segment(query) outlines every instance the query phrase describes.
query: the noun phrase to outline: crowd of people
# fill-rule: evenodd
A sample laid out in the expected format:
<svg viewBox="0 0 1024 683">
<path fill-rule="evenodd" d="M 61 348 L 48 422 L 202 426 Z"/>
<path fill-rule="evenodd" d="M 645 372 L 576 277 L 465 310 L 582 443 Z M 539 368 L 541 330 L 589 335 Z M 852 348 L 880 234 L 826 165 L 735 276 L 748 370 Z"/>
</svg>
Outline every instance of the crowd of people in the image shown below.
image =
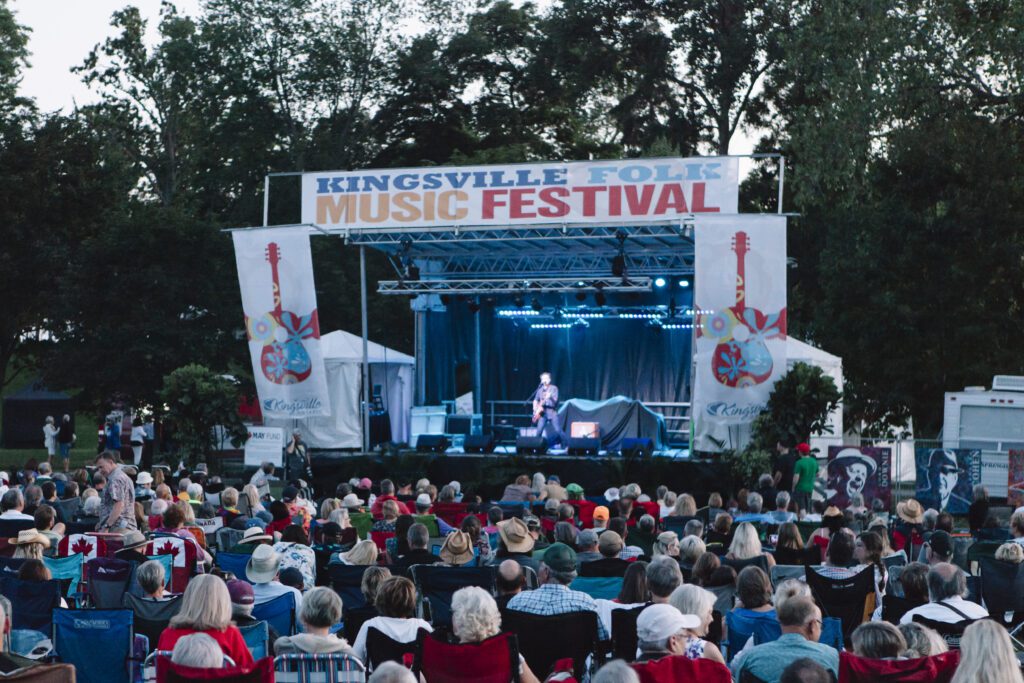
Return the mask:
<svg viewBox="0 0 1024 683">
<path fill-rule="evenodd" d="M 973 539 L 954 531 L 955 519 L 906 498 L 891 512 L 853 499 L 843 511 L 801 495 L 799 485 L 813 470 L 796 460 L 791 482 L 767 472 L 758 491 L 674 492 L 664 485 L 648 493 L 632 482 L 589 496 L 580 485 L 542 474 L 517 476 L 494 501 L 464 490 L 461 483 L 352 479 L 316 496 L 307 479 L 277 480 L 275 467 L 267 462 L 244 481 L 226 481 L 198 466 L 194 471 L 142 470 L 105 450 L 90 468 L 55 474 L 49 462 L 31 462 L 14 473 L 0 472 L 0 519 L 33 523 L 8 541 L 13 557 L 27 559 L 17 574 L 24 580 L 48 580 L 45 558 L 56 556 L 63 536 L 91 532 L 122 534 L 114 556 L 134 563 L 141 599 L 156 602 L 173 599 L 163 564 L 143 553 L 151 540 L 174 535 L 194 548 L 196 562 L 180 600 L 182 606 L 151 647 L 171 652 L 174 663 L 203 668 L 252 665 L 254 659 L 238 627 L 253 624 L 258 607 L 283 595 L 293 595 L 295 633 L 271 633 L 271 653 L 343 653 L 372 667 L 371 681 L 414 681 L 408 668 L 374 659 L 371 629 L 402 645 L 428 635 L 454 643 L 480 643 L 500 634 L 510 612 L 544 617 L 588 611 L 596 615 L 589 665 L 595 682 L 635 682 L 645 666 L 678 660 L 696 661 L 732 681 L 828 681 L 840 677 L 840 650 L 876 664 L 907 666 L 946 653 L 952 643 L 960 657 L 940 661 L 956 668 L 955 682 L 1022 682 L 1009 631 L 989 614 L 997 611 L 970 598 L 962 546 Z M 424 610 L 411 567 L 493 567 L 493 587 L 458 586 L 451 596 L 449 624 Z M 840 582 L 871 574 L 863 623 L 847 625 L 837 639 L 811 573 L 822 580 Z M 1024 561 L 1024 510 L 1017 510 L 994 557 L 1003 563 Z M 364 604 L 347 605 L 331 581 L 336 567 L 361 568 L 359 590 Z M 520 656 L 519 679 L 527 683 L 546 679 L 552 672 L 531 669 L 527 656 Z M 614 594 L 598 594 L 593 588 L 596 579 L 613 579 Z M 221 531 L 207 535 L 209 528 L 232 530 L 231 545 L 218 552 Z M 226 569 L 220 554 L 244 559 L 244 571 Z M 617 609 L 630 613 L 632 620 L 615 622 Z M 0 600 L 9 621 L 12 606 Z"/>
</svg>

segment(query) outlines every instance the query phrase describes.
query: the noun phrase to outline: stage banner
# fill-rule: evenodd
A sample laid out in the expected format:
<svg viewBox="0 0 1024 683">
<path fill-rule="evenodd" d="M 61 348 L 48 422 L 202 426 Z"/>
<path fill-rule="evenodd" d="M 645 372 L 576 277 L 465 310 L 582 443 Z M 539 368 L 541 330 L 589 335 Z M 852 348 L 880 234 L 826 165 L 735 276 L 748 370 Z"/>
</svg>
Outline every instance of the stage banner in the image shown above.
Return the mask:
<svg viewBox="0 0 1024 683">
<path fill-rule="evenodd" d="M 973 487 L 981 482 L 982 457 L 980 450 L 964 449 L 949 449 L 918 447 L 915 452 L 917 478 L 915 498 L 925 507 L 956 514 L 966 514 L 973 499 Z"/>
<path fill-rule="evenodd" d="M 461 226 L 498 227 L 510 225 L 664 221 L 690 214 L 738 213 L 738 157 L 703 157 L 644 159 L 618 161 L 554 162 L 527 164 L 304 173 L 302 179 L 302 222 L 330 229 Z"/>
<path fill-rule="evenodd" d="M 695 323 L 695 384 L 692 410 L 696 423 L 695 448 L 704 449 L 702 438 L 715 433 L 721 426 L 749 423 L 765 409 L 774 383 L 786 372 L 786 222 L 783 216 L 754 215 L 726 217 L 697 216 L 694 229 L 696 244 L 694 317 Z"/>
<path fill-rule="evenodd" d="M 843 509 L 850 505 L 852 496 L 859 493 L 863 498 L 863 504 L 870 510 L 875 498 L 883 500 L 885 509 L 889 509 L 891 498 L 891 471 L 892 449 L 888 447 L 829 446 L 825 496 L 827 504 Z"/>
<path fill-rule="evenodd" d="M 309 239 L 308 233 L 291 229 L 255 229 L 232 232 L 248 341 L 252 360 L 254 377 L 262 412 L 265 417 L 294 419 L 331 414 L 321 347 Z"/>
<path fill-rule="evenodd" d="M 1008 460 L 1007 504 L 1014 509 L 1024 505 L 1024 451 L 1018 450 L 1010 450 Z"/>
</svg>

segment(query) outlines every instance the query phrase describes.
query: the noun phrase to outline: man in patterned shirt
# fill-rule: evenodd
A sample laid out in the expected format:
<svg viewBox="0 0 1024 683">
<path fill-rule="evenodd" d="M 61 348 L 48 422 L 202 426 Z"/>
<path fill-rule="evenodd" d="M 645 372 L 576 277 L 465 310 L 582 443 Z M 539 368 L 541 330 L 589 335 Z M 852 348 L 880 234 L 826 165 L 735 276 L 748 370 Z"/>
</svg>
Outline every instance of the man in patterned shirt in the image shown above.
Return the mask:
<svg viewBox="0 0 1024 683">
<path fill-rule="evenodd" d="M 99 471 L 106 479 L 106 485 L 103 489 L 97 531 L 125 533 L 130 530 L 137 530 L 134 507 L 135 500 L 133 483 L 116 462 L 116 453 L 107 449 L 98 455 L 95 462 Z"/>
<path fill-rule="evenodd" d="M 553 543 L 544 553 L 538 574 L 540 585 L 537 589 L 521 592 L 509 601 L 507 609 L 543 616 L 548 616 L 581 611 L 598 611 L 596 601 L 588 594 L 570 589 L 569 585 L 577 576 L 575 551 L 564 543 Z M 609 635 L 599 618 L 597 622 L 599 640 L 607 640 Z"/>
</svg>

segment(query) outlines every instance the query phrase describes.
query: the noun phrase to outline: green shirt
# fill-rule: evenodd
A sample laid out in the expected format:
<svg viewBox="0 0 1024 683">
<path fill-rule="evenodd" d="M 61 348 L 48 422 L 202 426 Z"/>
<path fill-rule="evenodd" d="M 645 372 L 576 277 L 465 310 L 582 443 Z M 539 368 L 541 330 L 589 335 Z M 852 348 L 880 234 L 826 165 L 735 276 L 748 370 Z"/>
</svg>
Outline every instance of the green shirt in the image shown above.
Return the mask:
<svg viewBox="0 0 1024 683">
<path fill-rule="evenodd" d="M 814 484 L 818 471 L 818 463 L 816 457 L 810 455 L 799 458 L 794 467 L 794 474 L 799 476 L 799 481 L 795 486 L 795 490 L 804 493 L 811 493 L 814 489 Z"/>
</svg>

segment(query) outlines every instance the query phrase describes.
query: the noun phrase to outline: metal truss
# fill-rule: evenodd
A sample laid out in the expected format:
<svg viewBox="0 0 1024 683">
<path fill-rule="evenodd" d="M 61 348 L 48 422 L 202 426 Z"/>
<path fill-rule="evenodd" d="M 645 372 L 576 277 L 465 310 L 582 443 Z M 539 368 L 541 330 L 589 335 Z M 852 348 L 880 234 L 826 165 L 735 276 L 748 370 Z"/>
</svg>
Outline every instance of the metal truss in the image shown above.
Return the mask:
<svg viewBox="0 0 1024 683">
<path fill-rule="evenodd" d="M 557 273 L 582 277 L 603 275 L 609 272 L 609 256 L 587 252 L 579 253 L 531 253 L 524 254 L 486 254 L 440 259 L 444 264 L 442 272 L 445 277 L 462 276 L 511 276 L 537 277 Z M 627 273 L 634 276 L 679 276 L 692 275 L 694 271 L 694 257 L 692 244 L 687 243 L 677 250 L 664 253 L 625 253 Z"/>
<path fill-rule="evenodd" d="M 399 295 L 416 296 L 422 294 L 449 295 L 502 294 L 538 295 L 546 293 L 557 293 L 600 290 L 606 292 L 626 293 L 631 292 L 651 292 L 653 283 L 649 276 L 625 278 L 606 277 L 583 279 L 576 277 L 567 278 L 465 279 L 385 281 L 378 281 L 378 293 L 386 295 Z"/>
</svg>

